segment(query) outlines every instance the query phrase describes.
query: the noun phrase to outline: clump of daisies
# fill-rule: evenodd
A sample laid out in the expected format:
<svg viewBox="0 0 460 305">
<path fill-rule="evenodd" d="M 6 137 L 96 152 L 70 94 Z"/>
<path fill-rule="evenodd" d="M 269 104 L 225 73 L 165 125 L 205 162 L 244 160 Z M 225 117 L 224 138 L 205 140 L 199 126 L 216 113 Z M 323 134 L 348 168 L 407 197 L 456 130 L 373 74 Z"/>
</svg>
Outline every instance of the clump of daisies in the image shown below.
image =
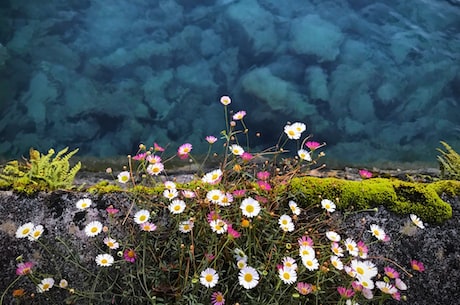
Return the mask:
<svg viewBox="0 0 460 305">
<path fill-rule="evenodd" d="M 284 127 L 278 142 L 273 148 L 258 153 L 250 149 L 250 134 L 245 122 L 246 110 L 230 110 L 232 100 L 228 95 L 220 98 L 225 118 L 225 129 L 219 137 L 208 135 L 203 140 L 209 144 L 205 162 L 218 146 L 223 150 L 218 166 L 205 171 L 200 163 L 194 180 L 188 184 L 181 184 L 165 174 L 165 163 L 175 158 L 180 162 L 195 162 L 192 143 L 185 143 L 179 146 L 172 156 L 165 158 L 166 149 L 155 142 L 150 149 L 140 143 L 138 153 L 128 157 L 128 164 L 116 177 L 116 181 L 126 189 L 135 188 L 146 180 L 154 186 L 155 193 L 127 192 L 128 202 L 111 202 L 103 213 L 92 213 L 94 205 L 88 196 L 75 201 L 75 212 L 84 215 L 83 223 L 78 231 L 81 242 L 93 245 L 85 255 L 92 258 L 84 264 L 77 259 L 72 263 L 86 274 L 87 285 L 79 285 L 68 278 L 44 276 L 35 280 L 37 293 L 50 293 L 56 286 L 54 281 L 60 280 L 59 287 L 66 289 L 74 303 L 87 298 L 95 304 L 124 303 L 153 304 L 159 303 L 191 304 L 292 304 L 296 303 L 353 304 L 403 299 L 410 273 L 405 268 L 424 272 L 424 264 L 414 259 L 404 267 L 398 264 L 389 264 L 380 270 L 374 256 L 369 255 L 373 244 L 391 242 L 391 237 L 377 222 L 363 227 L 361 236 L 344 236 L 334 218 L 338 205 L 338 198 L 321 198 L 307 204 L 299 201 L 301 194 L 292 193 L 286 186 L 291 178 L 307 173 L 324 154 L 321 149 L 325 144 L 314 141 L 306 134 L 307 126 L 304 122 L 288 122 Z M 38 241 L 45 231 L 44 227 L 27 221 L 16 230 L 16 237 L 21 240 Z M 33 275 L 37 264 L 23 261 L 15 271 L 19 277 Z M 424 229 L 424 223 L 415 215 L 410 215 L 410 227 Z M 64 246 L 64 261 L 77 257 L 62 240 Z"/>
</svg>

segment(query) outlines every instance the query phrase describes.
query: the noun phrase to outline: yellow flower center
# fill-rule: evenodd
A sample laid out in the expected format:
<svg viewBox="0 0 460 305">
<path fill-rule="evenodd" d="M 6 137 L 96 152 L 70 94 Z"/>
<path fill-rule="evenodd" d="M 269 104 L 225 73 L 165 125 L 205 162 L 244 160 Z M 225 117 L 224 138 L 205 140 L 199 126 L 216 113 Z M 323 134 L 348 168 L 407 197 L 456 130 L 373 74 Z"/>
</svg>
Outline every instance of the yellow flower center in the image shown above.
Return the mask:
<svg viewBox="0 0 460 305">
<path fill-rule="evenodd" d="M 102 259 L 101 262 L 102 266 L 103 265 L 108 263 L 108 260 L 106 259 Z"/>
<path fill-rule="evenodd" d="M 213 280 L 213 276 L 211 274 L 207 274 L 205 277 L 205 279 L 207 282 L 211 282 Z"/>
<path fill-rule="evenodd" d="M 357 267 L 356 270 L 357 273 L 361 275 L 363 275 L 365 273 L 363 268 L 361 267 Z"/>
<path fill-rule="evenodd" d="M 290 279 L 290 274 L 288 272 L 284 272 L 283 274 L 283 278 L 287 280 Z"/>
<path fill-rule="evenodd" d="M 175 211 L 179 211 L 181 209 L 180 205 L 175 205 L 174 208 Z"/>
<path fill-rule="evenodd" d="M 244 276 L 244 280 L 247 282 L 251 282 L 253 279 L 253 278 L 252 274 L 248 273 L 247 272 Z"/>
<path fill-rule="evenodd" d="M 146 220 L 146 216 L 145 215 L 141 215 L 139 218 L 140 221 L 145 221 Z"/>
<path fill-rule="evenodd" d="M 28 235 L 30 233 L 30 229 L 29 228 L 25 228 L 22 232 L 23 235 Z"/>
<path fill-rule="evenodd" d="M 91 229 L 91 233 L 96 233 L 98 231 L 97 227 L 92 227 Z"/>
<path fill-rule="evenodd" d="M 250 205 L 249 204 L 246 208 L 246 211 L 249 213 L 253 213 L 255 209 L 254 210 L 254 206 Z"/>
</svg>

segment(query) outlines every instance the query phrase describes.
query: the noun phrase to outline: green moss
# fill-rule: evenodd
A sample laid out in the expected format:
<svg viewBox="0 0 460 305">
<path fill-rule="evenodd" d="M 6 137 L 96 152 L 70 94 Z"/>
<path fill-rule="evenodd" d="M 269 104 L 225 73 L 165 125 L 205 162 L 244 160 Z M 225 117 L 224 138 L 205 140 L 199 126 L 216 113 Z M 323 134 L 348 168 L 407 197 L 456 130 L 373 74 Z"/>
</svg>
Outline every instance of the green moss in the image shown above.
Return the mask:
<svg viewBox="0 0 460 305">
<path fill-rule="evenodd" d="M 417 215 L 426 222 L 440 223 L 452 217 L 452 210 L 451 206 L 440 198 L 435 187 L 429 186 L 432 184 L 424 184 L 399 181 L 401 180 L 379 178 L 360 181 L 351 181 L 334 178 L 301 177 L 293 179 L 290 185 L 290 190 L 299 201 L 304 205 L 309 205 L 318 204 L 322 198 L 334 199 L 338 204 L 338 208 L 349 211 L 365 209 L 382 205 L 394 212 L 401 214 L 406 214 L 413 213 Z M 439 184 L 436 188 L 440 189 Z"/>
</svg>

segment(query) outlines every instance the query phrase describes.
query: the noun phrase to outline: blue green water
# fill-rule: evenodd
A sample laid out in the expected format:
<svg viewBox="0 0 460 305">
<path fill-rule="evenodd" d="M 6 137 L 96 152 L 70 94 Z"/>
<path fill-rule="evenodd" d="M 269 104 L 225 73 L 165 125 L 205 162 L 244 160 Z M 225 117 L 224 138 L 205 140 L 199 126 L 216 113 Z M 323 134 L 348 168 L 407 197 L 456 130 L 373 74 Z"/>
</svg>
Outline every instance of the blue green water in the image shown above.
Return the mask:
<svg viewBox="0 0 460 305">
<path fill-rule="evenodd" d="M 227 94 L 232 97 L 231 111 L 245 110 L 252 151 L 275 145 L 287 122 L 304 121 L 313 140 L 329 144 L 324 149 L 329 159 L 344 164 L 378 164 L 408 162 L 434 163 L 442 139 L 460 151 L 460 5 L 458 1 L 378 1 L 362 0 L 310 1 L 288 0 L 220 0 L 216 1 L 164 0 L 93 0 L 45 1 L 11 0 L 0 3 L 0 157 L 8 159 L 26 155 L 31 146 L 43 151 L 53 148 L 80 148 L 80 156 L 108 157 L 134 153 L 139 143 L 150 145 L 156 142 L 171 149 L 171 154 L 183 142 L 193 143 L 193 153 L 204 153 L 208 147 L 203 137 L 210 135 L 218 136 L 225 125 L 220 97 Z"/>
</svg>

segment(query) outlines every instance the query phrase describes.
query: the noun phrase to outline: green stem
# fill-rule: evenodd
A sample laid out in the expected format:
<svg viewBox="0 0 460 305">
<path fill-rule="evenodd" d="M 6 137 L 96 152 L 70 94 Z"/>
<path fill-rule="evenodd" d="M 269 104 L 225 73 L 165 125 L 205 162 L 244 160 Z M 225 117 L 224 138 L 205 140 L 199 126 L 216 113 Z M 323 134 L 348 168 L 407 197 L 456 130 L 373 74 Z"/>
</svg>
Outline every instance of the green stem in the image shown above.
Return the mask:
<svg viewBox="0 0 460 305">
<path fill-rule="evenodd" d="M 1 296 L 0 299 L 0 305 L 3 305 L 3 301 L 6 294 L 8 290 L 14 286 L 19 280 L 21 277 L 22 276 L 18 276 L 14 281 L 10 283 L 10 284 L 5 290 Z"/>
</svg>

